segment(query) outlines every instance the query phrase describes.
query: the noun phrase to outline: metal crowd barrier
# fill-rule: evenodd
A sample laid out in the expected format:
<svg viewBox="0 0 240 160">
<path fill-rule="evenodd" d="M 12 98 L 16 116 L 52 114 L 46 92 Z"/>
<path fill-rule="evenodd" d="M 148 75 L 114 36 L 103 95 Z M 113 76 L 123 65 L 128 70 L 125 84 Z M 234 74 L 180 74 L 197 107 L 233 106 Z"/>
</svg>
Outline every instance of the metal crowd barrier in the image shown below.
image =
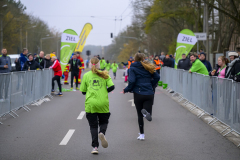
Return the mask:
<svg viewBox="0 0 240 160">
<path fill-rule="evenodd" d="M 39 100 L 44 98 L 46 96 L 50 96 L 51 98 L 51 81 L 53 74 L 53 73 L 51 69 L 45 69 L 43 70 L 33 71 L 19 72 L 15 72 L 0 74 L 0 117 L 4 116 L 8 114 L 9 114 L 15 118 L 15 116 L 19 116 L 13 111 L 19 110 L 18 109 L 22 108 L 27 111 L 31 110 L 26 106 L 33 103 L 35 103 Z"/>
<path fill-rule="evenodd" d="M 180 96 L 179 102 L 184 99 L 186 100 L 184 104 L 192 103 L 195 106 L 190 109 L 192 110 L 197 107 L 204 111 L 200 114 L 199 113 L 199 118 L 206 114 L 212 115 L 215 118 L 208 124 L 212 125 L 218 121 L 220 121 L 229 127 L 222 131 L 223 134 L 227 129 L 232 129 L 223 136 L 225 136 L 233 131 L 240 133 L 240 84 L 232 80 L 215 77 L 208 76 L 195 73 L 189 73 L 187 71 L 165 67 L 163 67 L 161 71 L 161 81 L 168 84 L 168 91 L 174 91 L 174 94 L 179 94 Z"/>
</svg>

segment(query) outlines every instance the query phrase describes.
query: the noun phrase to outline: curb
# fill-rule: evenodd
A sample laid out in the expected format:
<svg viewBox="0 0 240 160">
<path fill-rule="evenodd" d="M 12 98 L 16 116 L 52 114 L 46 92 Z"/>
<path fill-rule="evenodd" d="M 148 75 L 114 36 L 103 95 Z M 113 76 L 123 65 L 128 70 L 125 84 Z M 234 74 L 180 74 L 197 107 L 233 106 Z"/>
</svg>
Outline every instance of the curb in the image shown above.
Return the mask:
<svg viewBox="0 0 240 160">
<path fill-rule="evenodd" d="M 199 118 L 198 116 L 198 118 L 205 122 L 208 125 L 214 129 L 218 132 L 223 136 L 227 138 L 227 139 L 233 143 L 240 149 L 240 135 L 237 133 L 233 131 L 230 134 L 229 132 L 231 131 L 231 128 L 230 128 L 224 124 L 219 121 L 211 125 L 208 123 L 211 122 L 215 119 L 212 116 L 204 114 L 204 115 Z M 178 99 L 179 101 L 177 94 L 174 96 L 173 96 L 167 92 L 166 91 L 166 90 L 161 87 L 158 87 L 159 90 L 166 95 L 170 97 L 184 108 L 186 109 L 193 114 L 197 116 L 201 115 L 202 112 L 203 114 L 203 110 L 199 109 L 201 108 L 196 108 L 192 110 L 193 104 L 189 104 L 185 105 L 183 104 L 187 101 L 185 100 L 178 102 Z M 226 133 L 227 135 L 225 136 Z M 227 134 L 228 132 L 229 134 Z"/>
</svg>

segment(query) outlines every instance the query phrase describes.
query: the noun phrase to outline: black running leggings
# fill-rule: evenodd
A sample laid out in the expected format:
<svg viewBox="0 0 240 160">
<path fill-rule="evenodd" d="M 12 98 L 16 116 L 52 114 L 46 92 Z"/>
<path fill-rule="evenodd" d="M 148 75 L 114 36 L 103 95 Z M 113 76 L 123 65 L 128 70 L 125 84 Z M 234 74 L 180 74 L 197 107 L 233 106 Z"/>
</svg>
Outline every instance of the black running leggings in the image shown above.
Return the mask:
<svg viewBox="0 0 240 160">
<path fill-rule="evenodd" d="M 144 109 L 152 115 L 152 108 L 154 100 L 154 94 L 152 95 L 142 95 L 135 93 L 134 94 L 134 101 L 136 108 L 138 116 L 138 120 L 140 132 L 142 134 L 144 134 L 144 125 L 143 116 L 141 112 L 142 109 Z"/>
<path fill-rule="evenodd" d="M 59 76 L 54 76 L 52 79 L 52 90 L 54 90 L 54 82 L 56 79 L 59 89 L 59 91 L 62 92 L 62 90 L 60 80 L 61 77 Z"/>
</svg>

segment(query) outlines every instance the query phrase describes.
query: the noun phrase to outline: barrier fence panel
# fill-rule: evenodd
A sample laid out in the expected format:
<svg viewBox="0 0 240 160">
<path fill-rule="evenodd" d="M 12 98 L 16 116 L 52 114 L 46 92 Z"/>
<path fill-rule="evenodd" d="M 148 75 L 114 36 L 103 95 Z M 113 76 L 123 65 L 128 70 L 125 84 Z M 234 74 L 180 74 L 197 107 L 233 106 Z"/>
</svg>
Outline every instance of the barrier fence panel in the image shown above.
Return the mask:
<svg viewBox="0 0 240 160">
<path fill-rule="evenodd" d="M 24 82 L 25 72 L 13 72 L 11 76 L 12 79 L 11 84 L 11 110 L 16 109 L 17 109 L 24 106 Z"/>
<path fill-rule="evenodd" d="M 34 101 L 39 99 L 42 98 L 43 94 L 43 86 L 42 82 L 43 83 L 42 79 L 43 77 L 42 75 L 43 71 L 37 70 L 39 71 L 35 71 L 35 78 L 34 93 Z"/>
<path fill-rule="evenodd" d="M 33 102 L 34 101 L 34 97 L 35 81 L 34 83 L 35 77 L 35 71 L 28 71 L 25 73 L 24 86 L 24 104 L 29 104 Z"/>
<path fill-rule="evenodd" d="M 232 118 L 231 127 L 235 130 L 240 133 L 240 83 L 233 82 L 232 100 Z"/>
<path fill-rule="evenodd" d="M 5 113 L 10 112 L 10 90 L 11 86 L 10 88 L 11 77 L 11 73 L 7 73 L 5 74 L 1 74 L 0 79 L 0 116 L 4 115 Z"/>
<path fill-rule="evenodd" d="M 218 83 L 217 88 L 218 86 L 217 93 L 217 110 L 216 117 L 226 124 L 230 124 L 231 120 L 230 119 L 231 101 L 232 91 L 232 80 L 226 79 L 224 79 L 218 78 Z"/>
<path fill-rule="evenodd" d="M 217 112 L 217 101 L 218 97 L 217 99 L 218 86 L 217 88 L 218 82 L 218 77 L 211 77 L 212 81 L 212 100 L 213 112 L 213 116 L 216 116 Z"/>
</svg>

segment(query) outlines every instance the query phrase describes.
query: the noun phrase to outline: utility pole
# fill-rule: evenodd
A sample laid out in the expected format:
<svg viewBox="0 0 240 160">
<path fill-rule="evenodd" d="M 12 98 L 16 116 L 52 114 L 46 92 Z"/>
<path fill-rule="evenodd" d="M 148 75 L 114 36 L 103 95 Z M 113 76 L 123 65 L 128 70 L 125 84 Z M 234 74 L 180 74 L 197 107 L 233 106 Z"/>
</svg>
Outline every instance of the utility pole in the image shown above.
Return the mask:
<svg viewBox="0 0 240 160">
<path fill-rule="evenodd" d="M 205 2 L 204 4 L 204 17 L 203 30 L 207 35 L 207 40 L 205 44 L 207 55 L 206 59 L 207 58 L 209 61 L 210 59 L 209 44 L 209 25 L 208 20 L 209 22 L 208 15 L 209 15 L 208 12 L 208 6 Z"/>
<path fill-rule="evenodd" d="M 3 22 L 1 18 L 1 51 L 3 47 Z"/>
</svg>

